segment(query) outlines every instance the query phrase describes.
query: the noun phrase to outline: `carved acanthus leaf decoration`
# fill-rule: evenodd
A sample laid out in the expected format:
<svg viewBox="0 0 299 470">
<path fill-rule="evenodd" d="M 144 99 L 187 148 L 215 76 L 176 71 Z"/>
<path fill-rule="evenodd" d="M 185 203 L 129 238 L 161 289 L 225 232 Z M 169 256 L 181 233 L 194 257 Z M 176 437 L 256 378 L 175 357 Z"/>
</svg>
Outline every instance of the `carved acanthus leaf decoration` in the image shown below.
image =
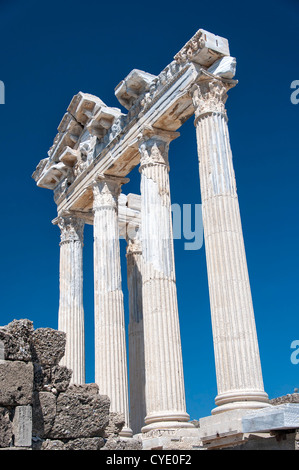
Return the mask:
<svg viewBox="0 0 299 470">
<path fill-rule="evenodd" d="M 83 220 L 77 217 L 71 216 L 59 216 L 57 219 L 57 224 L 61 231 L 61 243 L 79 241 L 83 244 L 83 233 L 85 224 Z"/>
<path fill-rule="evenodd" d="M 93 193 L 94 199 L 93 208 L 94 210 L 101 209 L 104 207 L 109 207 L 113 208 L 117 210 L 118 206 L 118 198 L 120 194 L 121 190 L 121 185 L 129 181 L 129 178 L 121 178 L 109 176 L 102 175 L 98 175 L 98 177 L 93 183 Z"/>
<path fill-rule="evenodd" d="M 164 140 L 157 138 L 150 138 L 150 139 L 142 141 L 139 146 L 140 156 L 140 168 L 146 165 L 161 164 L 168 166 L 168 155 L 169 143 Z"/>
<path fill-rule="evenodd" d="M 212 113 L 217 113 L 226 114 L 225 105 L 227 98 L 227 91 L 231 86 L 220 80 L 214 79 L 216 80 L 206 79 L 198 82 L 193 88 L 191 93 L 194 107 L 195 109 L 195 119 L 205 114 Z"/>
</svg>

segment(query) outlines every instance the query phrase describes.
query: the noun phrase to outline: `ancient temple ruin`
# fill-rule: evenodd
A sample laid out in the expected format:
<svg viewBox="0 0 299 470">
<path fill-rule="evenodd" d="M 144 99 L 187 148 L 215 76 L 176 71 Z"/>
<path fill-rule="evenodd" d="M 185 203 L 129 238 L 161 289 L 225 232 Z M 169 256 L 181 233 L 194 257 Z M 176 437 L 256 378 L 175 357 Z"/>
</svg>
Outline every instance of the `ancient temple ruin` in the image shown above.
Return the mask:
<svg viewBox="0 0 299 470">
<path fill-rule="evenodd" d="M 38 186 L 53 190 L 58 216 L 53 222 L 61 230 L 59 328 L 66 333 L 67 343 L 63 364 L 73 370 L 73 383 L 84 384 L 84 327 L 82 262 L 84 224 L 93 224 L 94 239 L 95 359 L 95 382 L 99 385 L 101 393 L 111 398 L 111 411 L 125 414 L 126 423 L 121 434 L 125 438 L 141 432 L 145 436 L 154 437 L 170 430 L 192 435 L 194 429 L 186 409 L 174 258 L 169 177 L 169 155 L 171 141 L 179 137 L 178 129 L 193 115 L 197 142 L 202 206 L 218 393 L 211 416 L 202 420 L 201 439 L 212 439 L 220 417 L 224 435 L 232 425 L 232 416 L 238 424 L 247 411 L 270 408 L 268 396 L 264 389 L 253 307 L 244 244 L 225 106 L 228 91 L 238 83 L 235 79 L 236 59 L 230 56 L 228 40 L 200 29 L 174 57 L 158 76 L 135 69 L 115 87 L 115 95 L 127 112 L 107 105 L 98 97 L 80 91 L 72 100 L 58 127 L 58 132 L 46 158 L 40 161 L 33 175 Z M 119 240 L 120 234 L 127 239 L 127 264 L 130 316 L 129 330 L 130 402 L 129 407 L 124 313 Z M 139 164 L 140 194 L 126 194 L 125 188 L 130 172 Z"/>
</svg>

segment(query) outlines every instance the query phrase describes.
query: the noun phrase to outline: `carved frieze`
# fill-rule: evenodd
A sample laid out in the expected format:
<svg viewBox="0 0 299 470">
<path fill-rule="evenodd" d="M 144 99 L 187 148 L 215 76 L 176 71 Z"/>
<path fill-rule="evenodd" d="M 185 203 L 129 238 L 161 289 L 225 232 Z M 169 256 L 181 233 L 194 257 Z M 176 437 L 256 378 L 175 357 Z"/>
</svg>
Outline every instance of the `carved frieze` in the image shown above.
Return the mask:
<svg viewBox="0 0 299 470">
<path fill-rule="evenodd" d="M 199 29 L 195 34 L 175 56 L 174 59 L 181 64 L 189 61 L 197 63 L 205 67 L 209 67 L 214 62 L 221 57 L 230 55 L 228 41 L 224 37 L 217 36 L 202 29 Z"/>
<path fill-rule="evenodd" d="M 99 108 L 103 106 L 106 106 L 104 102 L 99 98 L 93 95 L 85 93 L 80 92 L 73 97 L 70 104 L 68 108 L 68 112 L 84 127 L 87 123 L 94 115 Z"/>
<path fill-rule="evenodd" d="M 226 90 L 223 92 L 220 82 L 230 78 L 235 74 L 235 59 L 230 57 L 228 43 L 225 39 L 200 29 L 175 56 L 173 61 L 162 70 L 158 76 L 135 69 L 115 88 L 115 94 L 122 105 L 129 111 L 125 115 L 120 109 L 109 107 L 98 97 L 87 93 L 79 92 L 72 99 L 58 127 L 58 132 L 48 153 L 48 159 L 42 160 L 33 174 L 38 186 L 54 190 L 54 199 L 59 204 L 63 194 L 68 192 L 71 186 L 89 174 L 88 168 L 100 161 L 112 161 L 117 171 L 118 163 L 115 159 L 121 153 L 125 153 L 124 162 L 133 160 L 129 150 L 133 145 L 127 135 L 142 122 L 141 128 L 148 125 L 146 115 L 151 116 L 151 108 L 156 116 L 161 112 L 155 112 L 155 105 L 161 98 L 162 108 L 166 102 L 165 111 L 158 118 L 157 124 L 150 122 L 150 126 L 155 126 L 174 131 L 193 114 L 194 105 L 196 116 L 206 112 L 225 112 L 224 107 Z M 159 160 L 168 166 L 168 161 L 162 157 L 167 154 L 167 144 L 163 138 L 151 145 L 151 139 L 146 143 L 142 136 L 140 149 L 142 163 Z M 205 72 L 213 84 L 199 83 L 198 78 Z M 177 85 L 173 94 L 168 95 L 168 90 Z M 196 80 L 196 84 L 191 94 L 190 90 Z M 113 153 L 116 148 L 116 157 Z"/>
<path fill-rule="evenodd" d="M 140 70 L 134 68 L 129 74 L 115 89 L 115 94 L 120 103 L 127 109 L 129 110 L 140 96 L 146 92 L 150 87 L 152 83 L 156 76 Z"/>
<path fill-rule="evenodd" d="M 102 106 L 90 121 L 86 127 L 91 134 L 97 136 L 100 140 L 106 135 L 108 130 L 110 130 L 112 134 L 115 133 L 117 123 L 120 122 L 119 118 L 122 114 L 118 108 L 110 108 L 106 106 Z M 118 126 L 117 129 L 119 131 Z"/>
</svg>

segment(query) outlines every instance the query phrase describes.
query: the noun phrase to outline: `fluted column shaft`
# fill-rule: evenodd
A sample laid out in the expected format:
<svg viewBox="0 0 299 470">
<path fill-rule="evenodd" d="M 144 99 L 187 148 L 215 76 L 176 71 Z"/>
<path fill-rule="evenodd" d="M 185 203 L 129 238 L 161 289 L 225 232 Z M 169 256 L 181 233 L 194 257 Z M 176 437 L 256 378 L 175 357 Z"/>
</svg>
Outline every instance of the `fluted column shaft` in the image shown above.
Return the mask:
<svg viewBox="0 0 299 470">
<path fill-rule="evenodd" d="M 203 219 L 213 333 L 218 394 L 215 400 L 217 407 L 211 413 L 240 408 L 255 408 L 265 406 L 268 398 L 264 390 L 254 313 L 242 230 L 241 221 L 225 107 L 227 91 L 232 85 L 228 82 L 208 79 L 198 83 L 193 90 L 193 101 L 195 109 L 195 121 L 197 138 Z"/>
<path fill-rule="evenodd" d="M 60 294 L 58 324 L 58 329 L 66 333 L 66 343 L 65 354 L 60 363 L 73 371 L 71 382 L 79 384 L 85 383 L 85 351 L 84 328 L 83 289 L 83 274 L 82 257 L 83 239 L 84 221 L 72 216 L 67 217 L 58 217 L 57 223 L 61 231 L 60 256 Z"/>
<path fill-rule="evenodd" d="M 144 350 L 143 310 L 142 289 L 142 258 L 141 241 L 137 237 L 136 232 L 133 238 L 128 238 L 127 253 L 127 279 L 129 295 L 129 332 L 128 336 L 129 340 L 130 401 L 130 425 L 134 434 L 140 433 L 143 426 L 146 413 L 145 390 L 145 373 Z M 137 233 L 141 233 L 138 229 Z"/>
<path fill-rule="evenodd" d="M 103 176 L 94 183 L 93 189 L 94 201 L 93 205 L 94 215 L 94 276 L 95 322 L 95 381 L 99 386 L 100 393 L 108 395 L 111 401 L 110 411 L 125 414 L 125 425 L 120 435 L 131 436 L 132 432 L 129 428 L 128 390 L 125 330 L 123 296 L 121 278 L 118 214 L 118 197 L 123 179 Z"/>
<path fill-rule="evenodd" d="M 141 215 L 143 270 L 143 313 L 146 387 L 146 405 L 147 413 L 143 432 L 156 428 L 179 427 L 186 426 L 189 416 L 186 411 L 181 344 L 178 311 L 174 258 L 171 213 L 171 206 L 169 180 L 168 149 L 171 136 L 162 134 L 157 136 L 153 135 L 141 141 L 139 148 L 141 157 L 140 165 L 141 181 Z"/>
</svg>

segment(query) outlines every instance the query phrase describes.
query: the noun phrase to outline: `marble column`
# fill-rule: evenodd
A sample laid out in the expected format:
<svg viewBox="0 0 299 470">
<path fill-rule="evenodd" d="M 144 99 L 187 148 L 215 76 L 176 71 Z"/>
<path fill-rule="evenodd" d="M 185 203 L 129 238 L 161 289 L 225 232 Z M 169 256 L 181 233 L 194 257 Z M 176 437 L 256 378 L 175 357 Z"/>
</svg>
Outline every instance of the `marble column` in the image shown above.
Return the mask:
<svg viewBox="0 0 299 470">
<path fill-rule="evenodd" d="M 235 177 L 225 107 L 227 92 L 235 83 L 234 81 L 208 78 L 198 82 L 193 88 L 192 95 L 195 112 L 195 122 L 197 139 L 203 220 L 213 334 L 218 395 L 215 399 L 216 407 L 211 414 L 233 409 L 256 408 L 267 406 L 268 397 L 264 390 L 254 313 L 245 251 Z"/>
<path fill-rule="evenodd" d="M 145 373 L 144 350 L 143 313 L 142 286 L 142 254 L 140 234 L 141 231 L 139 227 L 128 227 L 127 236 L 127 280 L 129 295 L 129 332 L 128 336 L 129 340 L 130 401 L 130 424 L 134 434 L 140 433 L 143 426 L 146 413 L 145 390 Z"/>
<path fill-rule="evenodd" d="M 149 133 L 141 139 L 139 147 L 140 155 L 141 191 L 141 215 L 143 270 L 142 274 L 144 342 L 146 386 L 146 407 L 147 413 L 142 431 L 146 432 L 155 429 L 190 427 L 189 416 L 186 411 L 182 356 L 177 299 L 172 229 L 168 155 L 169 142 L 179 134 L 154 130 L 153 134 Z"/>
<path fill-rule="evenodd" d="M 70 215 L 64 217 L 60 216 L 55 221 L 58 225 L 61 231 L 60 256 L 60 295 L 59 306 L 58 329 L 66 333 L 66 344 L 65 355 L 62 359 L 60 364 L 65 366 L 73 371 L 71 383 L 81 384 L 85 383 L 85 350 L 84 327 L 83 290 L 83 276 L 82 255 L 83 241 L 84 221 L 76 217 Z"/>
<path fill-rule="evenodd" d="M 129 437 L 133 434 L 129 426 L 128 387 L 125 331 L 124 308 L 121 275 L 118 215 L 118 199 L 121 189 L 121 185 L 128 181 L 128 179 L 99 175 L 93 186 L 94 236 L 94 276 L 95 322 L 95 381 L 99 386 L 100 393 L 108 395 L 111 401 L 110 411 L 124 414 L 125 424 L 120 436 Z"/>
</svg>

